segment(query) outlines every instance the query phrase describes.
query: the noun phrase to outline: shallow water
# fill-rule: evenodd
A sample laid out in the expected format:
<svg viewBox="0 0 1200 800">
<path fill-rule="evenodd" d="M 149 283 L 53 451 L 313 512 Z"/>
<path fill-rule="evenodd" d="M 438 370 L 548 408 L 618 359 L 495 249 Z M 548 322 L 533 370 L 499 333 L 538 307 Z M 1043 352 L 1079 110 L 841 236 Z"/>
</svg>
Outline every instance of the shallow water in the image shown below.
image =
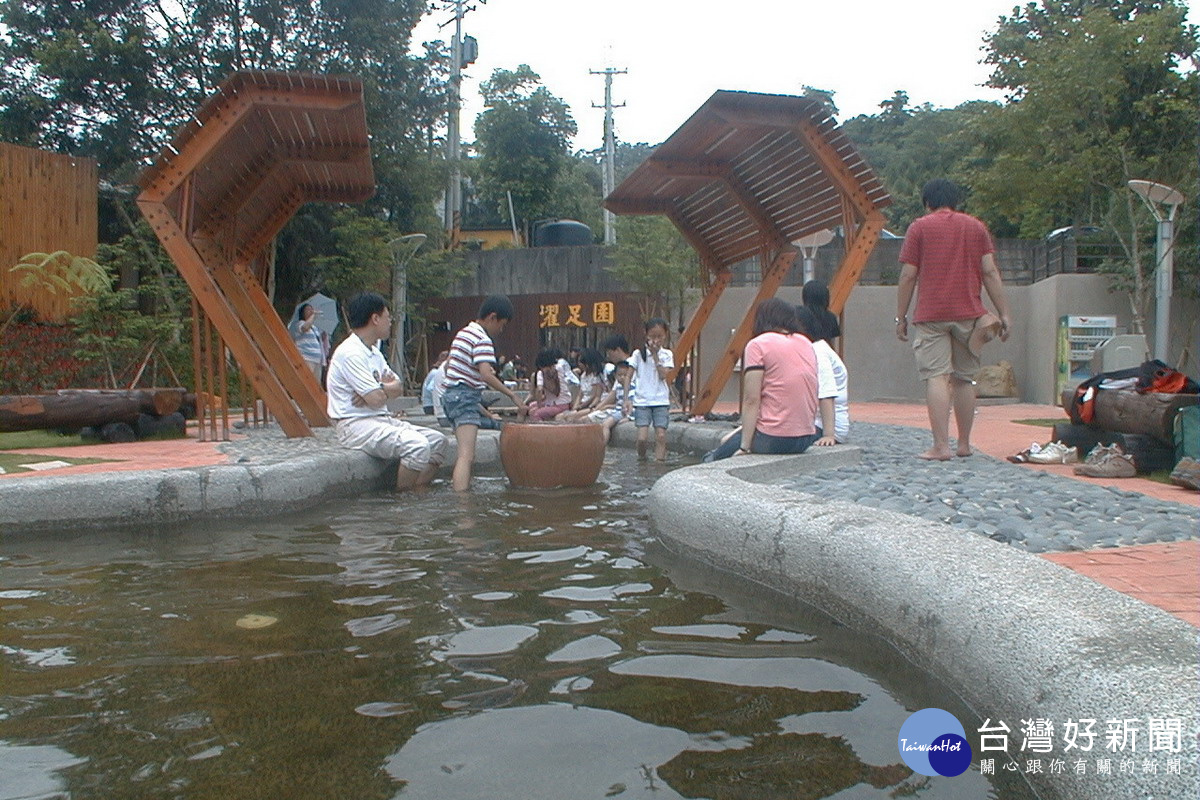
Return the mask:
<svg viewBox="0 0 1200 800">
<path fill-rule="evenodd" d="M 31 797 L 114 798 L 761 798 L 1030 798 L 1023 783 L 988 783 L 975 768 L 956 778 L 924 778 L 904 767 L 895 747 L 899 727 L 912 710 L 934 705 L 954 713 L 969 730 L 980 723 L 947 692 L 876 639 L 856 634 L 820 614 L 673 556 L 653 543 L 642 498 L 663 469 L 617 449 L 608 454 L 603 483 L 591 489 L 537 493 L 510 490 L 501 477 L 476 478 L 478 493 L 461 499 L 444 487 L 408 499 L 382 493 L 285 518 L 165 531 L 69 535 L 0 542 L 0 800 Z"/>
</svg>

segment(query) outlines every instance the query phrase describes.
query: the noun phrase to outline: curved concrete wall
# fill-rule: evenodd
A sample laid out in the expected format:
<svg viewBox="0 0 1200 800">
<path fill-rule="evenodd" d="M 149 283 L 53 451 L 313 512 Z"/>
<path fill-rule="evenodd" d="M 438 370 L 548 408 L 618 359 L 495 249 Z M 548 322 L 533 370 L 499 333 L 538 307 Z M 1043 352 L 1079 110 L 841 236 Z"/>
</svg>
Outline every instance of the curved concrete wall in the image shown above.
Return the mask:
<svg viewBox="0 0 1200 800">
<path fill-rule="evenodd" d="M 648 503 L 656 527 L 668 545 L 821 608 L 853 626 L 882 636 L 913 661 L 943 680 L 984 718 L 1005 720 L 1012 730 L 1009 753 L 1017 758 L 1036 757 L 1020 751 L 1020 720 L 1038 717 L 1056 722 L 1094 718 L 1098 735 L 1091 756 L 1122 756 L 1105 750 L 1103 733 L 1108 719 L 1141 719 L 1137 760 L 1146 757 L 1148 717 L 1182 719 L 1183 734 L 1182 772 L 1107 776 L 1065 774 L 1028 776 L 1045 796 L 1073 800 L 1198 797 L 1196 752 L 1198 676 L 1196 629 L 1166 613 L 1045 560 L 973 534 L 899 514 L 818 498 L 760 482 L 830 467 L 826 453 L 811 453 L 797 457 L 752 456 L 675 470 L 656 482 Z M 1055 732 L 1057 755 L 1062 755 L 1060 730 Z"/>
</svg>

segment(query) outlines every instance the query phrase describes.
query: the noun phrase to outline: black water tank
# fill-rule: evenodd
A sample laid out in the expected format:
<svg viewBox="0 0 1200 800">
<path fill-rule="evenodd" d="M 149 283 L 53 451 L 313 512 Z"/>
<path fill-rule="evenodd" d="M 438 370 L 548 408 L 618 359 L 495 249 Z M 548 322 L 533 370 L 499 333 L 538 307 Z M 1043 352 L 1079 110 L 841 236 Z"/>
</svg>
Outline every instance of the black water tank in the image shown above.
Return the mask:
<svg viewBox="0 0 1200 800">
<path fill-rule="evenodd" d="M 534 247 L 569 246 L 581 246 L 593 244 L 593 236 L 589 227 L 581 222 L 565 219 L 543 224 L 535 229 L 534 240 Z"/>
</svg>

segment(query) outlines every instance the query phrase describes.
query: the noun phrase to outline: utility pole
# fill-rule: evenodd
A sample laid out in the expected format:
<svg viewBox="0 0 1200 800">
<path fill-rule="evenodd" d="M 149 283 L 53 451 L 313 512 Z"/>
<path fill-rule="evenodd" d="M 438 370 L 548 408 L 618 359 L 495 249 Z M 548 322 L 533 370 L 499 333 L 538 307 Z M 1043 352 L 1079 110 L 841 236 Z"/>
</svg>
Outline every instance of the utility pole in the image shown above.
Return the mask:
<svg viewBox="0 0 1200 800">
<path fill-rule="evenodd" d="M 456 242 L 461 220 L 462 197 L 460 116 L 462 101 L 461 89 L 463 68 L 477 57 L 477 43 L 473 37 L 462 37 L 462 20 L 467 12 L 474 10 L 474 6 L 466 7 L 466 0 L 449 0 L 448 8 L 453 7 L 454 34 L 451 45 L 451 70 L 450 75 L 446 157 L 450 167 L 450 176 L 445 198 L 444 219 L 448 247 L 453 247 Z M 477 0 L 481 5 L 487 0 Z"/>
<path fill-rule="evenodd" d="M 612 101 L 612 77 L 618 74 L 627 74 L 627 70 L 619 70 L 609 67 L 602 70 L 589 70 L 590 74 L 605 76 L 605 100 L 603 106 L 592 103 L 593 108 L 605 108 L 604 131 L 605 159 L 603 174 L 603 191 L 606 198 L 615 188 L 615 140 L 613 124 L 613 109 L 622 107 L 626 104 L 614 105 Z M 613 245 L 616 241 L 613 213 L 606 208 L 603 210 L 604 230 L 604 241 L 606 245 Z"/>
</svg>

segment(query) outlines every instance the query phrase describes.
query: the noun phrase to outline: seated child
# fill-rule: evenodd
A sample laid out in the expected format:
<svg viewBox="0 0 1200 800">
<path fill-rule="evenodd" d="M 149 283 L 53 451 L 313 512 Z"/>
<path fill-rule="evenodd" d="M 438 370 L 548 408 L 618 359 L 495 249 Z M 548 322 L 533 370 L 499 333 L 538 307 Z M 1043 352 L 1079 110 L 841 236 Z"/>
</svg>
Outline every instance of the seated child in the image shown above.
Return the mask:
<svg viewBox="0 0 1200 800">
<path fill-rule="evenodd" d="M 616 364 L 614 372 L 614 382 L 612 387 L 603 397 L 595 410 L 591 411 L 586 418 L 590 421 L 602 425 L 604 432 L 604 439 L 607 446 L 612 430 L 619 424 L 629 418 L 625 411 L 626 381 L 634 367 L 627 362 L 623 361 Z M 629 393 L 631 399 L 636 388 L 631 387 Z"/>
<path fill-rule="evenodd" d="M 599 351 L 592 348 L 584 348 L 579 356 L 580 390 L 572 405 L 571 410 L 560 415 L 557 420 L 564 422 L 582 421 L 594 410 L 598 407 L 608 388 L 605 379 L 605 362 Z"/>
<path fill-rule="evenodd" d="M 554 348 L 546 348 L 539 352 L 535 363 L 534 386 L 529 396 L 529 417 L 535 421 L 549 421 L 570 408 L 573 401 L 572 380 L 577 381 L 565 359 L 561 358 L 561 351 Z"/>
</svg>

